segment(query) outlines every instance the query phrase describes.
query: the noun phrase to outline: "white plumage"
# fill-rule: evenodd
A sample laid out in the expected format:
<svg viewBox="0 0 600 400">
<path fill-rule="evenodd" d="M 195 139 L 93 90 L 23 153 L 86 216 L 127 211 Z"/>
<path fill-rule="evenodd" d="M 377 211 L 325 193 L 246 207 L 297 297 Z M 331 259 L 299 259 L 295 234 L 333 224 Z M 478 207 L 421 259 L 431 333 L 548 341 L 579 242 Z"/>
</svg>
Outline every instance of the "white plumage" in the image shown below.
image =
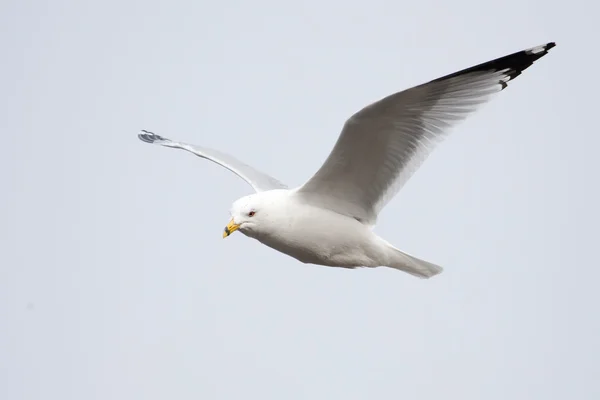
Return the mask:
<svg viewBox="0 0 600 400">
<path fill-rule="evenodd" d="M 548 52 L 556 44 L 548 43 L 463 70 L 386 97 L 360 110 L 347 120 L 336 144 L 321 168 L 302 186 L 291 190 L 274 178 L 255 169 L 226 154 L 210 149 L 172 141 L 144 130 L 139 136 L 143 141 L 186 150 L 228 168 L 250 184 L 257 193 L 238 199 L 231 208 L 232 220 L 225 229 L 224 237 L 237 230 L 303 262 L 331 266 L 351 268 L 385 266 L 401 270 L 420 277 L 429 277 L 441 272 L 441 267 L 404 253 L 373 233 L 371 227 L 375 224 L 380 211 L 402 187 L 452 127 L 472 113 L 493 95 L 507 87 L 507 83 Z"/>
</svg>

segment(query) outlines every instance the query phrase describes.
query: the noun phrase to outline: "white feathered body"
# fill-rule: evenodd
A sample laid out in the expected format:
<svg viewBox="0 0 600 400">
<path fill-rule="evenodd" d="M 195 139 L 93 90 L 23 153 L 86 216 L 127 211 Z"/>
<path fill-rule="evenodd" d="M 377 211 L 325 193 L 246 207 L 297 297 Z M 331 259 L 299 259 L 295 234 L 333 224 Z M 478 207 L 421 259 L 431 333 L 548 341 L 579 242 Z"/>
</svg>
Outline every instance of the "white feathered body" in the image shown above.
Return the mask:
<svg viewBox="0 0 600 400">
<path fill-rule="evenodd" d="M 253 238 L 270 247 L 305 263 L 345 268 L 386 266 L 404 271 L 420 277 L 429 277 L 441 272 L 442 268 L 409 255 L 397 249 L 375 234 L 371 228 L 355 219 L 332 211 L 305 203 L 303 197 L 298 194 L 296 190 L 287 190 L 283 189 L 264 192 L 252 195 L 250 199 L 256 202 L 256 197 L 260 197 L 260 203 L 264 206 L 256 217 L 260 219 L 260 230 L 253 230 L 251 226 L 239 229 L 246 235 Z M 238 204 L 235 206 L 243 208 L 245 204 Z"/>
</svg>

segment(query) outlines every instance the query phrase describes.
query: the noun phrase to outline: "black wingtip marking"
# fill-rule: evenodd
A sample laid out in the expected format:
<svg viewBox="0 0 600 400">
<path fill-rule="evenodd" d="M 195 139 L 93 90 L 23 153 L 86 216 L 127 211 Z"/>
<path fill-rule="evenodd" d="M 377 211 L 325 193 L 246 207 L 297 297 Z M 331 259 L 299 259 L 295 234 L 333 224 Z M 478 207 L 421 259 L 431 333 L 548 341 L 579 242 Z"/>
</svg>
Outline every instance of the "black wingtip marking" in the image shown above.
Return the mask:
<svg viewBox="0 0 600 400">
<path fill-rule="evenodd" d="M 160 136 L 149 131 L 145 130 L 141 130 L 142 133 L 138 134 L 138 138 L 144 142 L 149 143 L 153 143 L 156 141 L 167 140 Z"/>
<path fill-rule="evenodd" d="M 517 77 L 526 69 L 532 65 L 536 61 L 548 53 L 549 50 L 556 46 L 556 42 L 549 42 L 547 44 L 520 51 L 494 60 L 479 64 L 475 66 L 436 79 L 431 82 L 441 81 L 473 72 L 491 72 L 507 70 L 506 75 L 509 79 L 504 79 L 498 82 L 504 90 L 508 85 L 507 83 Z"/>
</svg>

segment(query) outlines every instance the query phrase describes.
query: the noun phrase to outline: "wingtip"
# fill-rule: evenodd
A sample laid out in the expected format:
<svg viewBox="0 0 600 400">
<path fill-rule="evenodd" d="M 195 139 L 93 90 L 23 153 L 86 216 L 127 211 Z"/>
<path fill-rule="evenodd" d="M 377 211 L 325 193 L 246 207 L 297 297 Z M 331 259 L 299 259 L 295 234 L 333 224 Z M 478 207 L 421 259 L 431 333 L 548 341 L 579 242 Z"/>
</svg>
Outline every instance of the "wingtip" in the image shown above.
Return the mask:
<svg viewBox="0 0 600 400">
<path fill-rule="evenodd" d="M 533 64 L 533 63 L 547 54 L 549 50 L 556 46 L 556 42 L 548 42 L 548 43 L 521 51 L 483 63 L 477 65 L 442 77 L 434 80 L 433 82 L 441 81 L 453 78 L 470 73 L 477 72 L 501 72 L 503 76 L 499 80 L 500 90 L 505 89 L 510 81 L 514 79 Z"/>
<path fill-rule="evenodd" d="M 546 54 L 548 51 L 556 46 L 556 42 L 550 42 L 543 45 L 537 46 L 526 50 L 525 52 L 530 55 L 538 55 L 538 58 Z M 544 53 L 542 54 L 539 53 Z"/>
<path fill-rule="evenodd" d="M 139 134 L 138 133 L 138 138 L 142 141 L 148 143 L 154 143 L 158 141 L 166 141 L 166 139 L 152 132 L 145 130 L 141 130 Z"/>
</svg>

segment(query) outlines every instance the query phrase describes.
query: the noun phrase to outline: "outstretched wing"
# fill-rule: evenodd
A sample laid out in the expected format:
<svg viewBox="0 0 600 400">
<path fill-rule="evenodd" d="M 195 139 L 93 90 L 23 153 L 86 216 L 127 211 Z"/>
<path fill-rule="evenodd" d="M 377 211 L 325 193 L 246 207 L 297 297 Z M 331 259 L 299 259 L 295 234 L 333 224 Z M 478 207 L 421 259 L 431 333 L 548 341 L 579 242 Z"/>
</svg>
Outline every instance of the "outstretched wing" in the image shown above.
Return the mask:
<svg viewBox="0 0 600 400">
<path fill-rule="evenodd" d="M 256 192 L 259 192 L 276 189 L 284 189 L 288 187 L 272 177 L 253 168 L 243 163 L 230 155 L 211 149 L 179 142 L 175 142 L 143 129 L 138 135 L 139 139 L 145 142 L 184 150 L 188 151 L 200 157 L 216 163 L 230 170 L 240 177 L 253 187 Z"/>
<path fill-rule="evenodd" d="M 312 178 L 297 190 L 304 197 L 305 201 L 353 217 L 366 224 L 374 224 L 380 211 L 413 174 L 433 149 L 447 134 L 449 129 L 475 111 L 477 107 L 489 100 L 491 96 L 507 87 L 507 83 L 519 75 L 534 62 L 546 54 L 556 43 L 550 43 L 522 51 L 457 72 L 384 98 L 362 109 L 347 120 L 336 144 L 325 162 Z"/>
</svg>

